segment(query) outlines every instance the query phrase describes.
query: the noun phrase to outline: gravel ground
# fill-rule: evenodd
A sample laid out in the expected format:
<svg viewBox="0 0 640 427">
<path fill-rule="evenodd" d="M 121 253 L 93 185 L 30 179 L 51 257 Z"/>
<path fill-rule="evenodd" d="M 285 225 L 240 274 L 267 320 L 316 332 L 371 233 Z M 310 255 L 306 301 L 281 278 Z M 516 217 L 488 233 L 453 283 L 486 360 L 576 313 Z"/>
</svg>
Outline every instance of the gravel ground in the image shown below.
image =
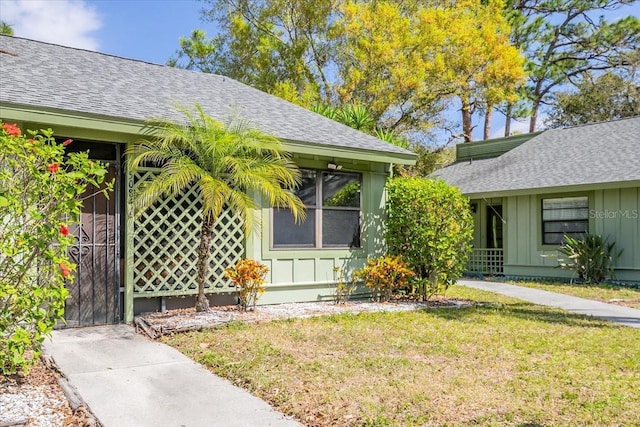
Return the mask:
<svg viewBox="0 0 640 427">
<path fill-rule="evenodd" d="M 405 311 L 443 307 L 449 307 L 453 308 L 467 306 L 475 302 L 439 297 L 435 297 L 426 302 L 408 301 L 396 301 L 385 303 L 381 303 L 366 301 L 353 301 L 343 304 L 336 304 L 332 302 L 291 303 L 256 306 L 254 311 L 240 312 L 236 306 L 213 307 L 207 312 L 197 312 L 192 308 L 144 314 L 136 317 L 135 322 L 138 329 L 143 331 L 153 339 L 163 335 L 221 325 L 233 321 L 258 322 L 290 318 L 303 318 L 321 315 L 382 311 Z"/>
<path fill-rule="evenodd" d="M 38 361 L 36 365 L 32 367 L 27 375 L 0 376 L 0 426 L 56 427 L 61 426 L 87 426 L 89 421 L 85 416 L 81 408 L 74 413 L 70 406 L 68 401 L 58 382 L 59 374 L 45 366 L 42 362 Z"/>
</svg>

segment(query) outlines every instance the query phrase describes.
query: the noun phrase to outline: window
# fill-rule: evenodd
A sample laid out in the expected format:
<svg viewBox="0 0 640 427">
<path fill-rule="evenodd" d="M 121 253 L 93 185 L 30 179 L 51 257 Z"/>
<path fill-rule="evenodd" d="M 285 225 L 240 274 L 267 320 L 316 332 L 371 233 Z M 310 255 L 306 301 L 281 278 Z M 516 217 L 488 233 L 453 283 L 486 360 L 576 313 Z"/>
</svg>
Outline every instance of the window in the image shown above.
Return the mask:
<svg viewBox="0 0 640 427">
<path fill-rule="evenodd" d="M 583 196 L 579 197 L 551 198 L 542 200 L 542 220 L 543 244 L 558 245 L 562 244 L 564 233 L 574 238 L 579 237 L 588 232 L 588 222 L 589 214 L 588 197 Z"/>
<path fill-rule="evenodd" d="M 272 247 L 277 248 L 360 248 L 361 175 L 356 173 L 326 172 L 307 170 L 302 170 L 302 182 L 295 192 L 305 204 L 307 216 L 304 222 L 296 224 L 290 210 L 273 208 L 272 227 Z"/>
</svg>

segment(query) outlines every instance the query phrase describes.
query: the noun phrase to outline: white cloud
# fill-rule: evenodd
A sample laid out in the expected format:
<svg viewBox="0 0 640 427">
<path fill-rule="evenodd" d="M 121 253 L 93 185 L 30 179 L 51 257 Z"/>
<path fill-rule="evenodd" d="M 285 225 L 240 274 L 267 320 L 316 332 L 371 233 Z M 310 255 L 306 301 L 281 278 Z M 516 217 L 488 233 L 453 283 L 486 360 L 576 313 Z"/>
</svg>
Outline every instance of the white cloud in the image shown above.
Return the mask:
<svg viewBox="0 0 640 427">
<path fill-rule="evenodd" d="M 96 50 L 100 47 L 97 38 L 93 33 L 103 25 L 95 8 L 88 5 L 82 0 L 0 0 L 0 19 L 6 22 L 13 27 L 15 36 L 79 48 L 91 50 Z"/>
</svg>

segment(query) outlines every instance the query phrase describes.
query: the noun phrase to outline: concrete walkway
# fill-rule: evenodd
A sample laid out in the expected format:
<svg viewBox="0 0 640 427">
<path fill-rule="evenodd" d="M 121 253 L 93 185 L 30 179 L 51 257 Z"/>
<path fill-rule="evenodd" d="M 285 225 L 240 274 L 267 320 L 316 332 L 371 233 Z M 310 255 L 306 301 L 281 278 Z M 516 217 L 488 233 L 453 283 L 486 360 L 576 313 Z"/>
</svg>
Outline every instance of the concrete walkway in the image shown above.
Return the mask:
<svg viewBox="0 0 640 427">
<path fill-rule="evenodd" d="M 626 307 L 547 291 L 503 283 L 478 280 L 458 280 L 458 284 L 473 288 L 492 292 L 531 302 L 535 304 L 559 308 L 578 314 L 588 315 L 614 322 L 623 325 L 636 328 L 640 328 L 640 310 Z"/>
<path fill-rule="evenodd" d="M 113 325 L 96 327 L 53 331 L 52 339 L 45 342 L 45 351 L 54 361 L 94 414 L 105 427 L 141 427 L 254 426 L 302 426 L 296 422 L 277 412 L 262 400 L 218 377 L 169 346 L 149 340 L 136 333 L 132 327 L 125 325 Z"/>
</svg>

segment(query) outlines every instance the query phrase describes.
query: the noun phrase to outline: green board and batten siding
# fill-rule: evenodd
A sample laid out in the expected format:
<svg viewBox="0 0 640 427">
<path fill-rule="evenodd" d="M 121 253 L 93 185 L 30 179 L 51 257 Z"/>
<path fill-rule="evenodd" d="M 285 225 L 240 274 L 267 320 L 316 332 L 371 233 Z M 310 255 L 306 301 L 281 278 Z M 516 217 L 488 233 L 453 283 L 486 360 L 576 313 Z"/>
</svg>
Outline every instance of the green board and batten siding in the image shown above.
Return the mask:
<svg viewBox="0 0 640 427">
<path fill-rule="evenodd" d="M 270 233 L 266 231 L 252 233 L 247 243 L 247 257 L 258 260 L 268 266 L 270 270 L 267 279 L 267 292 L 260 298 L 260 303 L 267 304 L 289 301 L 312 301 L 332 299 L 338 274 L 336 269 L 342 269 L 350 278 L 350 273 L 363 266 L 367 258 L 379 255 L 384 251 L 384 243 L 382 237 L 382 218 L 384 210 L 384 186 L 388 173 L 385 165 L 360 162 L 342 164 L 344 171 L 362 173 L 362 247 L 353 249 L 306 249 L 284 250 L 271 248 Z M 326 162 L 298 159 L 299 166 L 307 168 L 320 168 L 326 166 Z M 270 208 L 263 208 L 260 213 L 260 225 L 270 224 Z"/>
<path fill-rule="evenodd" d="M 474 248 L 478 254 L 487 250 L 487 204 L 498 204 L 502 206 L 503 226 L 503 273 L 508 276 L 533 277 L 572 277 L 572 272 L 558 268 L 557 245 L 542 245 L 542 199 L 588 196 L 588 232 L 606 237 L 624 252 L 615 262 L 617 280 L 640 282 L 640 141 L 640 116 L 585 125 L 458 145 L 457 150 L 457 162 L 433 173 L 438 177 L 460 188 L 476 207 L 475 219 Z M 481 270 L 470 265 L 470 272 Z"/>
<path fill-rule="evenodd" d="M 247 256 L 265 263 L 271 269 L 267 278 L 267 292 L 261 299 L 261 303 L 274 303 L 286 301 L 310 301 L 331 299 L 337 278 L 334 268 L 340 268 L 348 272 L 361 267 L 368 258 L 384 251 L 381 237 L 382 217 L 384 206 L 384 186 L 389 166 L 384 156 L 373 152 L 364 154 L 374 162 L 358 159 L 358 154 L 323 148 L 324 156 L 317 156 L 314 146 L 306 150 L 297 143 L 285 144 L 289 147 L 304 152 L 295 154 L 295 160 L 301 167 L 324 169 L 328 162 L 339 162 L 345 170 L 362 173 L 363 196 L 362 205 L 362 249 L 305 249 L 292 251 L 271 249 L 269 228 L 270 208 L 263 208 L 256 212 L 255 230 L 242 245 Z M 180 279 L 193 273 L 193 268 L 174 265 L 176 261 L 161 255 L 161 249 L 185 247 L 177 242 L 182 235 L 167 232 L 165 227 L 153 227 L 154 219 L 185 219 L 183 215 L 168 214 L 166 201 L 160 203 L 157 213 L 151 210 L 138 219 L 134 219 L 131 203 L 131 192 L 142 176 L 152 170 L 143 170 L 134 177 L 125 167 L 123 180 L 126 184 L 124 199 L 123 225 L 125 229 L 123 262 L 124 296 L 124 320 L 128 322 L 133 318 L 135 301 L 163 297 L 191 295 L 196 292 L 194 285 L 180 286 Z M 25 129 L 53 128 L 58 135 L 79 139 L 129 144 L 139 139 L 143 124 L 122 123 L 108 118 L 95 119 L 101 124 L 94 130 L 94 121 L 68 114 L 50 114 L 46 122 L 39 122 L 45 117 L 27 108 L 6 108 L 2 109 L 5 117 Z M 224 280 L 215 279 L 208 293 L 228 293 L 232 291 Z M 232 263 L 238 256 L 237 239 L 232 239 L 234 251 L 224 265 Z M 197 228 L 197 217 L 187 215 L 189 228 L 193 231 Z M 220 264 L 221 254 L 216 255 L 215 247 L 211 256 L 214 264 Z M 185 205 L 186 211 L 193 211 L 194 207 Z M 153 268 L 145 264 L 147 257 Z M 232 224 L 225 215 L 225 224 Z M 194 254 L 182 254 L 188 259 Z M 187 263 L 192 267 L 193 258 Z"/>
<path fill-rule="evenodd" d="M 623 248 L 623 252 L 616 262 L 616 278 L 620 280 L 640 281 L 640 187 L 627 188 L 588 190 L 572 192 L 510 196 L 501 199 L 505 221 L 504 228 L 504 274 L 508 276 L 541 277 L 558 277 L 571 278 L 571 272 L 557 268 L 557 247 L 542 244 L 541 199 L 549 197 L 566 197 L 580 195 L 589 196 L 589 231 L 603 236 L 616 243 L 616 248 Z M 482 199 L 471 200 L 480 207 L 475 217 L 476 226 L 474 238 L 474 247 L 483 247 L 486 240 L 484 234 L 486 217 L 485 213 L 486 201 Z M 501 198 L 487 199 L 496 204 Z"/>
</svg>

